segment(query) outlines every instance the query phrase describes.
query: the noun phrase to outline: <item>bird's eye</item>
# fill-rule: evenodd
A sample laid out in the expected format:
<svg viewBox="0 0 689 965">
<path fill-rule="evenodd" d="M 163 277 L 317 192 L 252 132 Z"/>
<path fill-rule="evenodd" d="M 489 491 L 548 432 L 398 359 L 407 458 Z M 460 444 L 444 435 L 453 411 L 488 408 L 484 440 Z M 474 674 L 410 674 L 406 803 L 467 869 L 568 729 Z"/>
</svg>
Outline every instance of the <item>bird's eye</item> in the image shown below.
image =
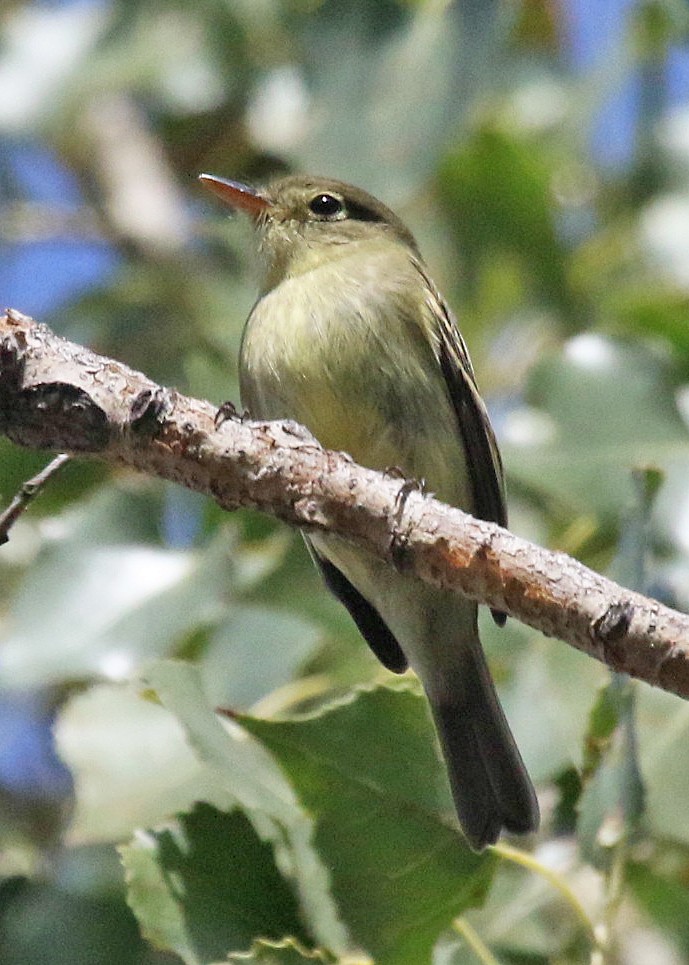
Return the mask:
<svg viewBox="0 0 689 965">
<path fill-rule="evenodd" d="M 341 200 L 332 195 L 325 193 L 321 193 L 313 198 L 309 204 L 309 208 L 315 215 L 325 218 L 332 218 L 344 212 L 344 206 Z"/>
</svg>

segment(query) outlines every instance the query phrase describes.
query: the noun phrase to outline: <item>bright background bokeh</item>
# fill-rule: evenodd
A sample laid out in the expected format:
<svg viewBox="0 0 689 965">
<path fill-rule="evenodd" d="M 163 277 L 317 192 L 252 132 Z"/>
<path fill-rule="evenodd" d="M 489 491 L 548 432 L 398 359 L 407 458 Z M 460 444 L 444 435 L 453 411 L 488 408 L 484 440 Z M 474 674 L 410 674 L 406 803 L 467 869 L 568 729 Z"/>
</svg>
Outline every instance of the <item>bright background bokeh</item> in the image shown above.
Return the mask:
<svg viewBox="0 0 689 965">
<path fill-rule="evenodd" d="M 504 452 L 512 528 L 682 609 L 689 605 L 689 6 L 684 0 L 170 0 L 5 0 L 0 10 L 0 301 L 163 382 L 214 401 L 238 400 L 236 360 L 242 327 L 256 292 L 251 232 L 203 195 L 195 178 L 201 170 L 256 183 L 286 170 L 320 173 L 358 183 L 396 209 L 415 232 L 434 277 L 457 313 Z M 115 846 L 199 801 L 227 803 L 186 742 L 174 714 L 141 697 L 143 670 L 170 656 L 194 661 L 208 702 L 265 717 L 318 706 L 364 682 L 389 683 L 337 604 L 325 594 L 297 536 L 252 513 L 227 515 L 187 492 L 90 463 L 71 464 L 18 525 L 0 555 L 0 961 L 9 965 L 96 963 L 122 965 L 180 961 L 139 939 Z M 513 622 L 501 632 L 486 620 L 483 635 L 507 713 L 542 798 L 544 821 L 534 854 L 579 894 L 592 919 L 613 929 L 611 962 L 674 965 L 689 958 L 689 709 L 680 701 L 642 685 L 608 684 L 604 667 Z M 589 949 L 576 923 L 539 878 L 499 866 L 486 905 L 467 917 L 503 962 L 587 962 Z M 0 442 L 0 497 L 4 503 L 47 457 Z M 475 961 L 464 937 L 439 925 L 424 936 L 437 965 Z M 300 938 L 315 945 L 337 939 L 328 904 L 318 928 L 302 909 Z M 250 946 L 242 931 L 195 947 L 199 962 Z M 162 674 L 160 690 L 173 706 L 182 692 Z M 345 898 L 338 911 L 363 945 L 368 932 L 354 927 Z M 291 897 L 280 890 L 281 923 L 292 922 Z M 350 714 L 379 720 L 360 696 Z M 156 913 L 129 894 L 144 925 Z M 390 965 L 417 960 L 378 953 Z M 135 849 L 125 860 L 134 880 Z"/>
</svg>

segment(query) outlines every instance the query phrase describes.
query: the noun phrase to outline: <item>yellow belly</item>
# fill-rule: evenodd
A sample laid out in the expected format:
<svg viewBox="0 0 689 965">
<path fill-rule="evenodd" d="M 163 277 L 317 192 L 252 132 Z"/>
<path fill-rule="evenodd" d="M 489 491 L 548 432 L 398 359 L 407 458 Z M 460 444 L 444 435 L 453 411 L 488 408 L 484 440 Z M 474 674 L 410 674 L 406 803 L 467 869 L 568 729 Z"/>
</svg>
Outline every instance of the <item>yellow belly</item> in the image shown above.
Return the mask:
<svg viewBox="0 0 689 965">
<path fill-rule="evenodd" d="M 304 278 L 287 279 L 258 302 L 247 324 L 242 346 L 240 372 L 243 403 L 256 418 L 291 418 L 307 426 L 324 447 L 348 452 L 356 462 L 374 469 L 398 468 L 410 477 L 425 480 L 429 489 L 447 502 L 472 510 L 461 438 L 445 383 L 422 326 L 410 318 L 400 317 L 368 296 L 365 304 L 359 303 L 361 288 L 336 272 L 344 270 L 337 265 L 329 276 L 311 284 L 307 301 L 304 297 Z M 376 313 L 384 313 L 384 324 L 378 324 Z"/>
</svg>

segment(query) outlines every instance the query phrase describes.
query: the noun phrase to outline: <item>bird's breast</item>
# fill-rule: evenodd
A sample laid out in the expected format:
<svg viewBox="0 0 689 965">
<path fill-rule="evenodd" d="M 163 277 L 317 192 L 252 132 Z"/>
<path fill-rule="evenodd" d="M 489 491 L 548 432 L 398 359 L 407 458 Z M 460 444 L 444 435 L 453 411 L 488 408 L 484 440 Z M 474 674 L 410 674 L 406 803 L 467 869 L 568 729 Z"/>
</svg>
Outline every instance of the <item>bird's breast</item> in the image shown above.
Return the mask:
<svg viewBox="0 0 689 965">
<path fill-rule="evenodd" d="M 411 476 L 425 478 L 432 489 L 444 498 L 468 507 L 464 458 L 455 417 L 428 334 L 419 315 L 424 308 L 421 294 L 418 306 L 401 284 L 383 287 L 376 282 L 381 273 L 370 262 L 347 264 L 348 258 L 340 262 L 284 281 L 259 299 L 246 325 L 240 358 L 240 380 L 243 403 L 254 417 L 268 419 L 291 418 L 307 426 L 325 447 L 349 452 L 357 462 L 378 470 L 396 466 Z"/>
</svg>

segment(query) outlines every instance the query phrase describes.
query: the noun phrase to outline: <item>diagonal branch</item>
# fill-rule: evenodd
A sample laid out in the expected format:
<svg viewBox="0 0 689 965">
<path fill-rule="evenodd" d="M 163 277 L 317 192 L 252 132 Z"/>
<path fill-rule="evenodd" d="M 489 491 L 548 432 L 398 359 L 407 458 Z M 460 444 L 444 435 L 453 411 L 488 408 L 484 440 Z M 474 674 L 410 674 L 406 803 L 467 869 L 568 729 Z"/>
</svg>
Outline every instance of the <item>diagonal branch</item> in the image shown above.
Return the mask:
<svg viewBox="0 0 689 965">
<path fill-rule="evenodd" d="M 357 466 L 346 454 L 324 450 L 306 430 L 291 422 L 246 422 L 230 411 L 220 420 L 215 406 L 158 386 L 142 374 L 56 336 L 48 328 L 10 310 L 0 320 L 0 431 L 19 445 L 94 457 L 173 481 L 214 498 L 223 508 L 254 507 L 303 528 L 331 531 L 351 539 L 379 557 L 431 583 L 463 593 L 552 636 L 556 636 L 612 667 L 689 698 L 689 617 L 605 579 L 568 556 L 540 548 L 491 523 L 481 521 L 425 495 L 404 481 Z"/>
<path fill-rule="evenodd" d="M 12 527 L 37 495 L 70 459 L 67 454 L 59 454 L 47 466 L 32 478 L 23 483 L 19 491 L 10 504 L 0 515 L 0 546 L 4 545 L 9 539 L 8 533 Z"/>
</svg>

